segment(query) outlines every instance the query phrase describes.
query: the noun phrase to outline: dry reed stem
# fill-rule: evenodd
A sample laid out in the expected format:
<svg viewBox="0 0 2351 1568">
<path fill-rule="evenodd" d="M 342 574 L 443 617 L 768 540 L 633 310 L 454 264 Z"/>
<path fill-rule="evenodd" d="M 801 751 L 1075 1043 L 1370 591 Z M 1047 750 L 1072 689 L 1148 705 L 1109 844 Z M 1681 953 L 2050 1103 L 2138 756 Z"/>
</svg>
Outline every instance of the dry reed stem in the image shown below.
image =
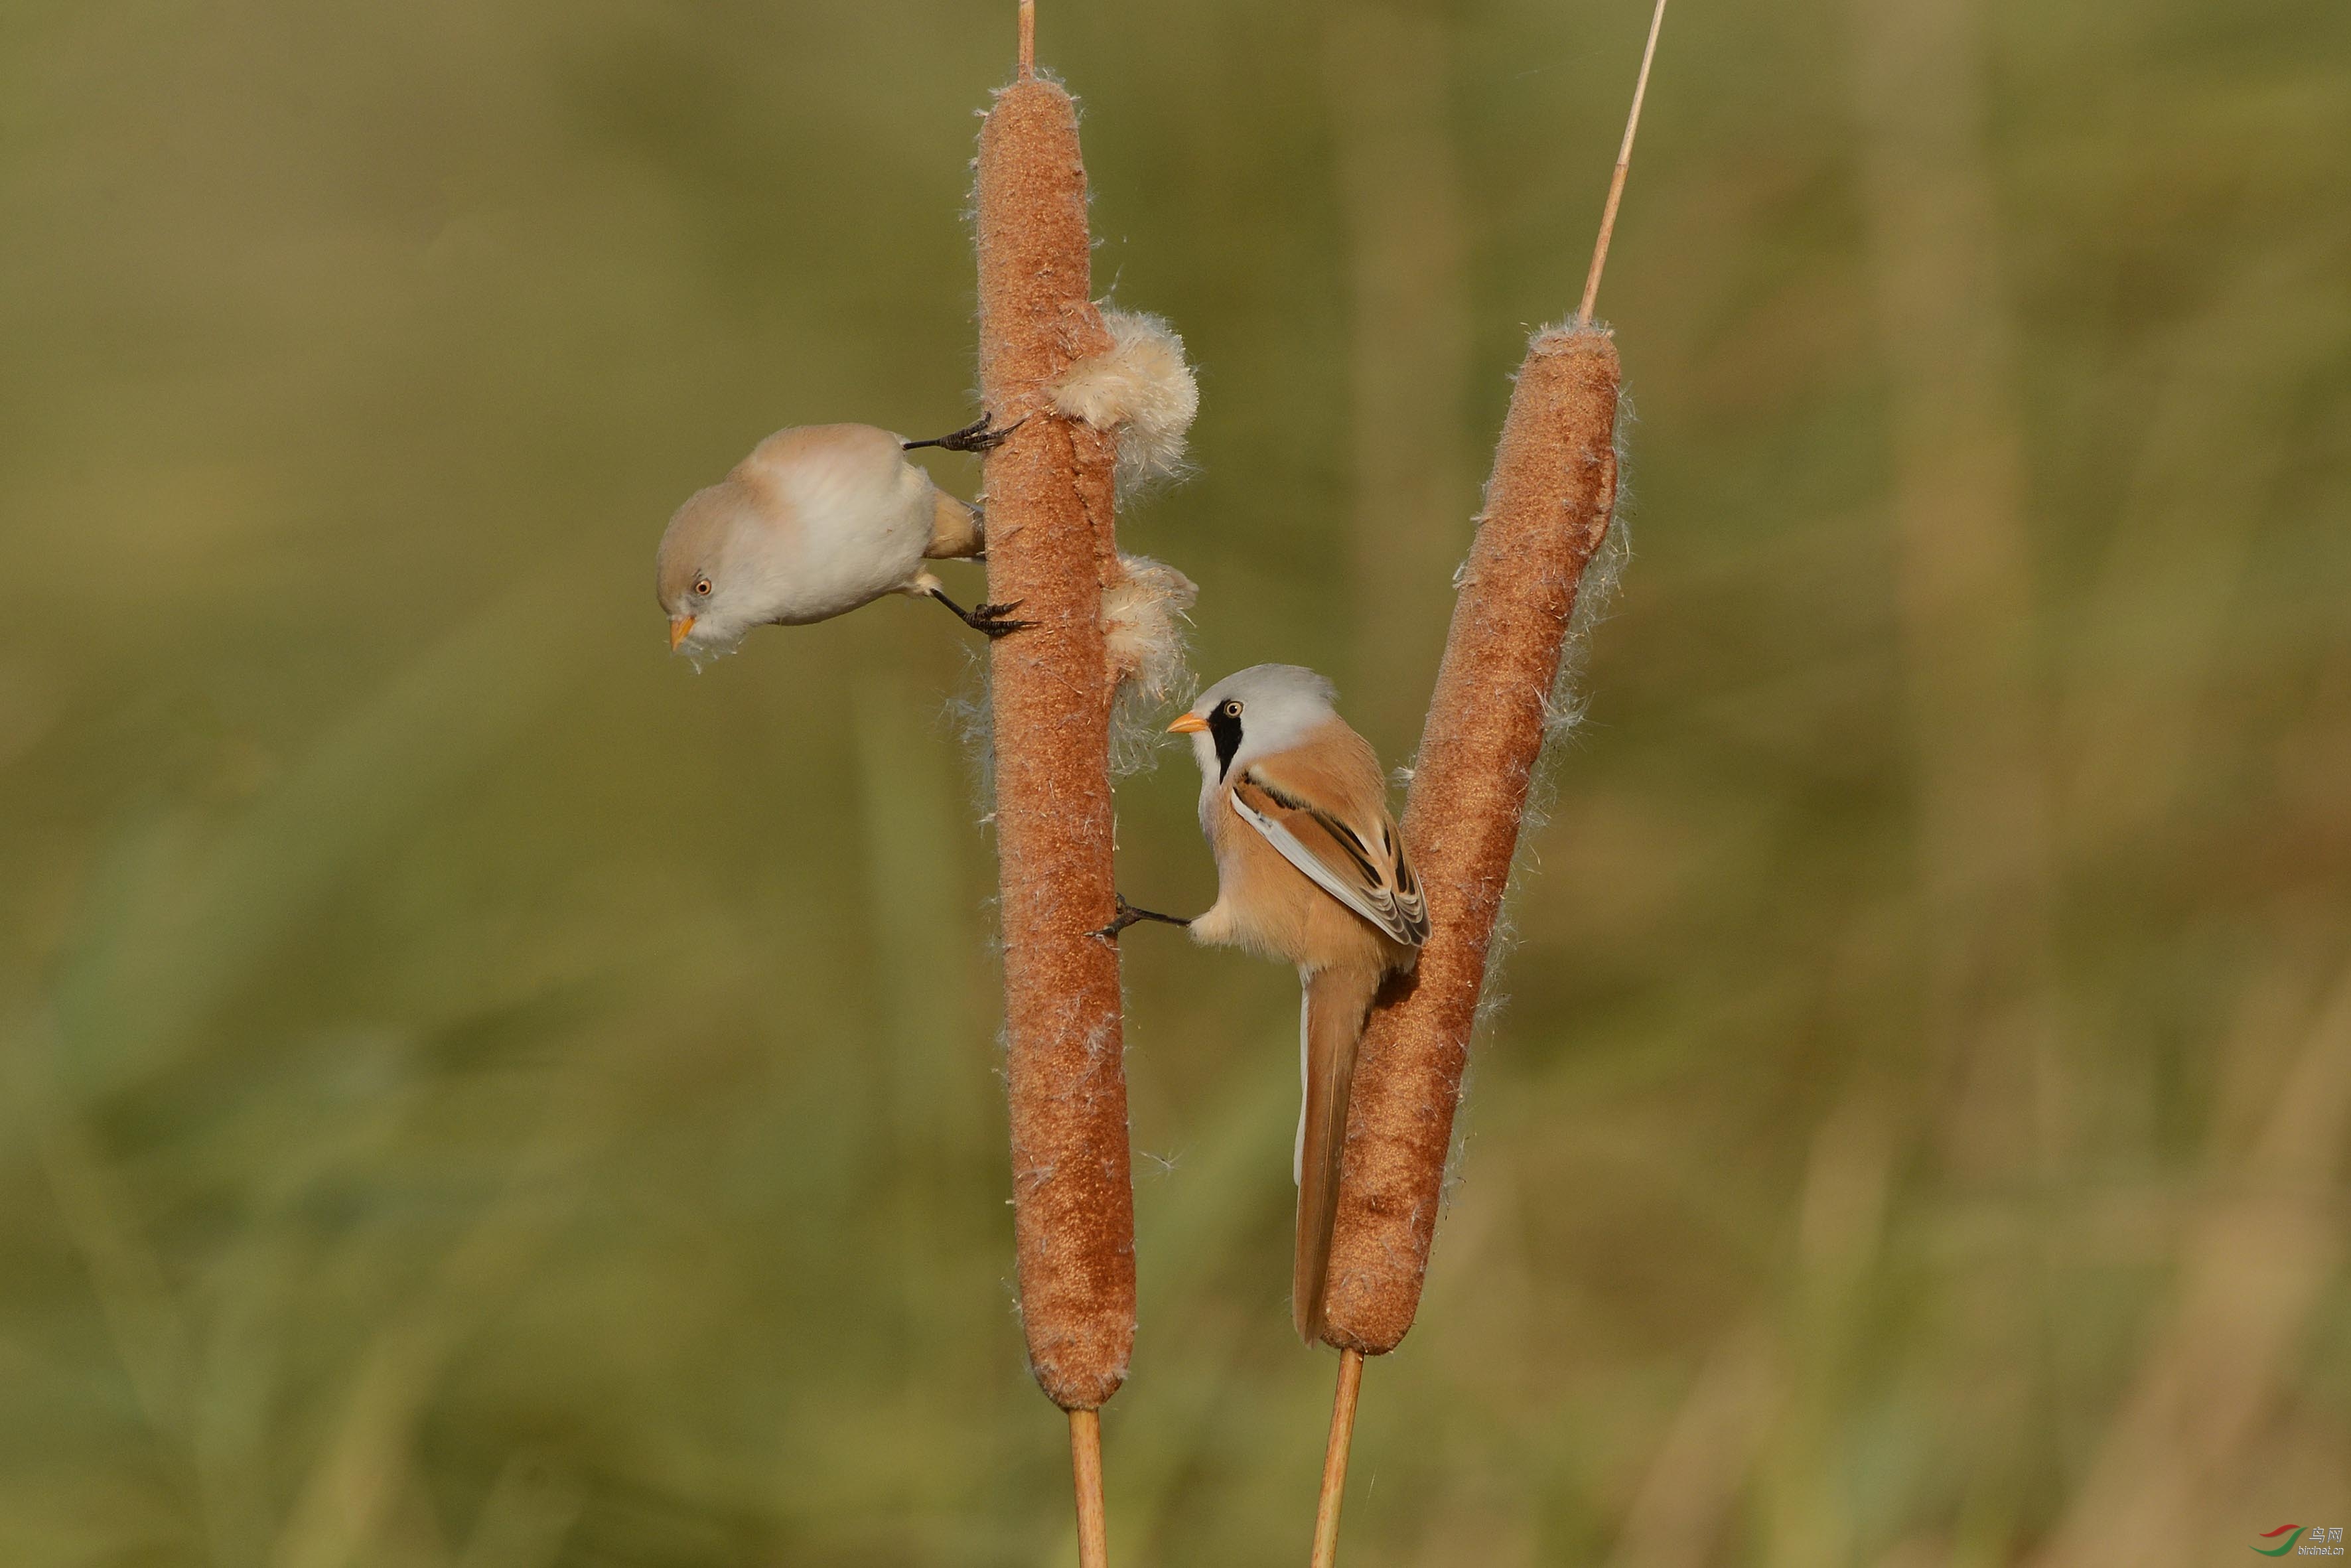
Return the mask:
<svg viewBox="0 0 2351 1568">
<path fill-rule="evenodd" d="M 1333 1568 L 1349 1455 L 1364 1364 L 1362 1354 L 1352 1349 L 1342 1352 L 1322 1481 L 1310 1568 Z"/>
<path fill-rule="evenodd" d="M 1050 392 L 1078 361 L 1108 349 L 1111 340 L 1090 300 L 1090 236 L 1074 105 L 1060 86 L 1027 77 L 1000 93 L 980 132 L 977 187 L 981 392 L 998 428 L 1018 427 L 987 459 L 989 596 L 1033 625 L 991 644 L 991 687 L 1008 1037 L 1008 1075 L 1019 1298 L 1030 1364 L 1040 1387 L 1065 1410 L 1091 1410 L 1111 1396 L 1124 1377 L 1134 1329 L 1135 1281 L 1118 949 L 1091 935 L 1114 917 L 1108 730 L 1113 689 L 1106 670 L 1101 595 L 1118 570 L 1112 521 L 1113 436 L 1054 413 Z"/>
<path fill-rule="evenodd" d="M 1081 1568 L 1108 1568 L 1106 1516 L 1103 1500 L 1100 1422 L 1098 1410 L 1070 1410 L 1069 1416 Z"/>
<path fill-rule="evenodd" d="M 1018 68 L 1019 78 L 1026 79 L 1033 76 L 1035 14 L 1034 0 L 1019 0 L 1018 12 L 1019 23 Z"/>
<path fill-rule="evenodd" d="M 1596 242 L 1578 313 L 1578 319 L 1587 323 L 1593 320 L 1597 294 L 1629 168 L 1629 163 L 1657 40 L 1667 0 L 1657 0 L 1655 6 L 1617 161 L 1614 165 Z"/>
<path fill-rule="evenodd" d="M 1392 1350 L 1413 1322 L 1433 1235 L 1455 1110 L 1493 936 L 1536 765 L 1552 716 L 1548 706 L 1583 572 L 1608 529 L 1614 500 L 1618 359 L 1608 330 L 1580 321 L 1537 334 L 1520 368 L 1487 492 L 1487 506 L 1467 563 L 1402 827 L 1427 896 L 1433 933 L 1413 973 L 1392 984 L 1374 1008 L 1358 1054 L 1331 1266 L 1324 1339 L 1337 1347 L 1375 1354 Z"/>
</svg>

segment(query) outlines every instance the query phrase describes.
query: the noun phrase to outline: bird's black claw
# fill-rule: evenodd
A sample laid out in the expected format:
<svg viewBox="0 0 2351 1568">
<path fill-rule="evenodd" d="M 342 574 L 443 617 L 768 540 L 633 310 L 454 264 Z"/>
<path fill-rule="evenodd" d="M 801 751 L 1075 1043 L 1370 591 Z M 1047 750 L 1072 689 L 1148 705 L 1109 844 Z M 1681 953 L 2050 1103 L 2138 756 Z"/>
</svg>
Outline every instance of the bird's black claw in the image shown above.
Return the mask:
<svg viewBox="0 0 2351 1568">
<path fill-rule="evenodd" d="M 993 640 L 1035 625 L 1030 622 L 1008 619 L 1009 612 L 1019 607 L 1019 601 L 1004 603 L 984 603 L 973 610 L 966 610 L 936 586 L 928 590 L 930 596 L 946 607 L 967 625 Z"/>
<path fill-rule="evenodd" d="M 933 447 L 952 451 L 977 454 L 984 454 L 994 449 L 1024 423 L 1025 419 L 1000 430 L 990 429 L 992 414 L 984 413 L 981 418 L 970 425 L 940 437 L 904 443 L 904 449 Z"/>
<path fill-rule="evenodd" d="M 1019 601 L 1000 603 L 990 602 L 979 604 L 966 618 L 967 623 L 993 640 L 1018 631 L 1032 628 L 1036 622 L 1010 618 L 1010 612 L 1019 608 Z"/>
<path fill-rule="evenodd" d="M 1127 903 L 1122 894 L 1116 894 L 1116 916 L 1111 924 L 1092 933 L 1097 938 L 1113 941 L 1130 925 L 1145 921 L 1164 923 L 1181 927 L 1189 927 L 1190 920 L 1135 907 Z"/>
</svg>

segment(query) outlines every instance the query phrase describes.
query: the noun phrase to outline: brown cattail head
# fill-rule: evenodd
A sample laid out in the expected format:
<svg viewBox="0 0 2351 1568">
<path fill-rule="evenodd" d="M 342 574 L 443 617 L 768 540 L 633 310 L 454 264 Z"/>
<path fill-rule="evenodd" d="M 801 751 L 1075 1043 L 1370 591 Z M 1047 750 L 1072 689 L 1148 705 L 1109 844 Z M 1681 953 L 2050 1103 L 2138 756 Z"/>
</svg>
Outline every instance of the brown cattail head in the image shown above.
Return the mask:
<svg viewBox="0 0 2351 1568">
<path fill-rule="evenodd" d="M 1051 392 L 1077 361 L 1105 352 L 1112 341 L 1089 298 L 1091 239 L 1074 106 L 1060 86 L 1026 76 L 999 94 L 980 134 L 976 197 L 982 397 L 998 428 L 1019 425 L 986 460 L 988 595 L 1031 626 L 992 643 L 990 677 L 1008 1031 L 1008 1074 L 1019 1297 L 1031 1367 L 1042 1389 L 1066 1410 L 1094 1409 L 1123 1381 L 1134 1332 L 1135 1277 L 1118 949 L 1092 935 L 1115 916 L 1108 737 L 1113 683 L 1105 657 L 1102 592 L 1122 576 L 1113 529 L 1113 435 L 1056 412 Z"/>
<path fill-rule="evenodd" d="M 1552 696 L 1584 569 L 1606 535 L 1614 506 L 1618 360 L 1610 332 L 1581 320 L 1538 333 L 1520 371 L 1459 594 L 1401 827 L 1426 892 L 1433 931 L 1415 970 L 1382 994 L 1359 1047 L 1328 1281 L 1324 1337 L 1331 1344 L 1377 1355 L 1395 1348 L 1414 1321 L 1435 1227 L 1455 1112 L 1492 942 L 1539 758 L 1553 715 Z"/>
</svg>

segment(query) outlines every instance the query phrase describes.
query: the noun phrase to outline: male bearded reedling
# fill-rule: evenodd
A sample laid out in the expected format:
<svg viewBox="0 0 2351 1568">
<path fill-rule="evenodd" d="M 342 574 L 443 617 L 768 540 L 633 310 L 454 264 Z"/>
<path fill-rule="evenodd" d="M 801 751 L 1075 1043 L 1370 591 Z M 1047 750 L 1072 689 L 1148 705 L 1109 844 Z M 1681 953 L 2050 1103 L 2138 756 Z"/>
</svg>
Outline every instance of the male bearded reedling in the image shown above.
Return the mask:
<svg viewBox="0 0 2351 1568">
<path fill-rule="evenodd" d="M 662 538 L 657 554 L 657 593 L 669 620 L 671 649 L 707 655 L 729 653 L 754 625 L 805 624 L 831 618 L 892 593 L 936 599 L 977 630 L 997 637 L 1025 624 L 1005 619 L 1010 606 L 984 605 L 965 612 L 925 567 L 926 559 L 977 558 L 984 549 L 982 518 L 973 507 L 939 489 L 904 453 L 922 445 L 982 452 L 1003 439 L 983 419 L 973 426 L 934 440 L 911 442 L 871 425 L 836 424 L 786 428 L 765 439 L 718 484 L 699 491 L 676 510 Z"/>
<path fill-rule="evenodd" d="M 1319 1335 L 1350 1090 L 1357 1047 L 1374 996 L 1388 974 L 1411 968 L 1429 930 L 1425 901 L 1386 802 L 1386 781 L 1372 747 L 1336 715 L 1330 682 L 1302 667 L 1270 664 L 1249 668 L 1213 685 L 1169 729 L 1190 735 L 1204 779 L 1198 811 L 1218 870 L 1218 896 L 1209 910 L 1186 923 L 1122 905 L 1116 929 L 1144 917 L 1186 924 L 1198 942 L 1240 947 L 1295 965 L 1301 977 L 1303 1099 L 1292 1172 L 1299 1189 L 1293 1276 L 1293 1322 L 1303 1338 Z"/>
</svg>

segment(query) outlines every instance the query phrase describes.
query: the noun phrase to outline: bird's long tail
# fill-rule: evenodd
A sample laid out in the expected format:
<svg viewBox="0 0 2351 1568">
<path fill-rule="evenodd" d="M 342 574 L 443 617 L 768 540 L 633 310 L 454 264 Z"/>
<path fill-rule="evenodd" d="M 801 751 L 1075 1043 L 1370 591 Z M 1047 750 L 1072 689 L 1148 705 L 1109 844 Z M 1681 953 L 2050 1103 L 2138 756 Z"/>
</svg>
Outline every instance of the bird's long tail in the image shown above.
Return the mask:
<svg viewBox="0 0 2351 1568">
<path fill-rule="evenodd" d="M 1343 967 L 1321 970 L 1306 979 L 1301 1013 L 1301 1049 L 1305 1094 L 1294 1169 L 1299 1189 L 1293 1270 L 1293 1322 L 1301 1336 L 1311 1343 L 1320 1333 L 1352 1080 L 1358 1043 L 1382 975 L 1377 969 Z"/>
</svg>

